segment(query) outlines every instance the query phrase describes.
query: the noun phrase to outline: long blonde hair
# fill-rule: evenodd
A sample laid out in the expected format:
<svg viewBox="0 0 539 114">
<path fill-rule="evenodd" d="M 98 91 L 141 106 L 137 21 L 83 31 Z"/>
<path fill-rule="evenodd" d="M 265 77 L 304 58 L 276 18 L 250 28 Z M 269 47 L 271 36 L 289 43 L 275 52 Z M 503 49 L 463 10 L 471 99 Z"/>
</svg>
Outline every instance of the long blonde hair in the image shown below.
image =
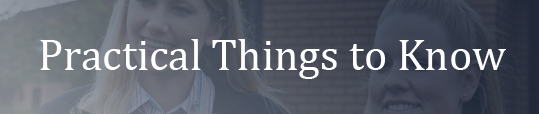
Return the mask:
<svg viewBox="0 0 539 114">
<path fill-rule="evenodd" d="M 101 70 L 95 72 L 95 81 L 89 92 L 82 97 L 71 113 L 79 113 L 85 111 L 90 113 L 107 114 L 117 114 L 126 113 L 131 102 L 132 96 L 135 91 L 135 87 L 138 83 L 137 76 L 135 71 L 130 71 L 124 68 L 120 68 L 116 70 Z M 233 68 L 226 72 L 228 80 L 236 90 L 241 91 L 256 93 L 268 98 L 277 104 L 283 106 L 281 102 L 274 96 L 274 90 L 267 85 L 259 71 L 247 70 L 232 70 L 239 67 L 240 57 L 240 48 L 230 48 L 226 50 L 233 54 L 227 54 L 228 62 L 228 66 Z M 205 0 L 210 9 L 211 13 L 219 17 L 212 17 L 217 18 L 223 17 L 226 21 L 226 25 L 222 39 L 227 40 L 242 39 L 251 40 L 245 37 L 245 32 L 249 30 L 243 30 L 247 24 L 244 20 L 243 14 L 238 0 Z M 125 37 L 126 29 L 126 17 L 128 9 L 128 4 L 129 0 L 118 0 L 114 7 L 110 22 L 100 50 L 100 55 L 104 55 L 104 52 L 111 49 L 124 49 L 128 41 Z M 111 53 L 109 63 L 112 65 L 116 64 L 125 65 L 125 53 L 117 55 Z M 201 54 L 210 53 L 204 51 L 216 51 L 221 49 L 209 49 L 206 47 L 202 49 Z M 201 60 L 206 61 L 214 58 L 207 56 Z M 248 68 L 252 66 L 249 60 L 246 60 Z M 252 58 L 247 57 L 252 61 Z"/>
<path fill-rule="evenodd" d="M 379 19 L 378 24 L 383 23 L 384 19 L 394 14 L 402 13 L 409 14 L 411 13 L 424 15 L 441 23 L 448 35 L 452 44 L 460 49 L 464 49 L 468 50 L 475 49 L 480 49 L 484 50 L 489 49 L 495 49 L 499 48 L 497 43 L 502 42 L 498 37 L 495 37 L 495 31 L 488 30 L 487 28 L 479 16 L 468 4 L 461 0 L 391 0 L 384 9 Z M 463 114 L 504 114 L 504 105 L 502 90 L 502 78 L 503 74 L 501 71 L 507 68 L 501 68 L 497 71 L 492 69 L 486 69 L 482 71 L 478 89 L 471 100 L 463 104 Z M 476 58 L 473 54 L 471 60 L 476 60 Z M 481 55 L 485 55 L 486 51 L 482 51 Z M 492 67 L 488 63 L 486 68 Z M 504 65 L 499 65 L 504 67 Z"/>
</svg>

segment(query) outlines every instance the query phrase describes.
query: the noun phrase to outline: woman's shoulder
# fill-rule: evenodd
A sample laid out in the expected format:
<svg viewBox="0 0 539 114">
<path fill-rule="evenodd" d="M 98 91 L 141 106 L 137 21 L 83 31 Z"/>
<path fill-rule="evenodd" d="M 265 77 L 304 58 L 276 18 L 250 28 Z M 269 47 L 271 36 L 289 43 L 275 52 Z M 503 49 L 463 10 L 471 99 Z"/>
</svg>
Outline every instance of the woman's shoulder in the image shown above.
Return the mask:
<svg viewBox="0 0 539 114">
<path fill-rule="evenodd" d="M 43 105 L 39 111 L 39 114 L 69 114 L 69 113 L 74 106 L 76 106 L 82 96 L 86 94 L 90 89 L 92 85 L 87 85 L 79 87 L 67 91 L 59 96 L 48 102 Z"/>
</svg>

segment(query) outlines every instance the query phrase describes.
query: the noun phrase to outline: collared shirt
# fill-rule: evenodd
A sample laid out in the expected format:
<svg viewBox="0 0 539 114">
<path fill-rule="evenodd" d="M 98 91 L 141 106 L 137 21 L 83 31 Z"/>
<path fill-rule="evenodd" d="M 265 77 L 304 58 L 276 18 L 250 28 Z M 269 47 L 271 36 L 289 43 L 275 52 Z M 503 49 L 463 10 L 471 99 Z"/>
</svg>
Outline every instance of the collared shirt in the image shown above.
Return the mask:
<svg viewBox="0 0 539 114">
<path fill-rule="evenodd" d="M 163 111 L 163 110 L 151 96 L 139 85 L 137 85 L 135 93 L 130 107 L 128 111 L 130 113 L 137 112 L 143 114 L 212 114 L 214 98 L 215 98 L 215 89 L 213 84 L 210 78 L 206 76 L 201 70 L 196 72 L 196 76 L 189 95 L 183 102 L 171 110 L 167 112 Z"/>
</svg>

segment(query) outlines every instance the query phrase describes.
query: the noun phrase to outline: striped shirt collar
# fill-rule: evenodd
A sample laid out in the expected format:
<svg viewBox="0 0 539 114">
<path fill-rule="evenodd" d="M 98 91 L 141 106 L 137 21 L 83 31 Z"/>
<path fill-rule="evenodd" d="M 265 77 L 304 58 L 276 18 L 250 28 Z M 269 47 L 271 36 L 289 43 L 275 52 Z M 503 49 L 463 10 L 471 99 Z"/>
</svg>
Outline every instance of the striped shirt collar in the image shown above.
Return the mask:
<svg viewBox="0 0 539 114">
<path fill-rule="evenodd" d="M 155 100 L 138 84 L 137 85 L 132 101 L 131 105 L 129 108 L 128 113 L 132 113 L 136 111 L 140 111 L 144 114 L 173 114 L 181 110 L 186 112 L 188 114 L 211 114 L 213 109 L 213 104 L 215 96 L 215 89 L 213 84 L 210 78 L 206 76 L 201 70 L 196 72 L 196 76 L 192 87 L 189 96 L 180 104 L 168 112 L 163 111 L 159 106 Z"/>
</svg>

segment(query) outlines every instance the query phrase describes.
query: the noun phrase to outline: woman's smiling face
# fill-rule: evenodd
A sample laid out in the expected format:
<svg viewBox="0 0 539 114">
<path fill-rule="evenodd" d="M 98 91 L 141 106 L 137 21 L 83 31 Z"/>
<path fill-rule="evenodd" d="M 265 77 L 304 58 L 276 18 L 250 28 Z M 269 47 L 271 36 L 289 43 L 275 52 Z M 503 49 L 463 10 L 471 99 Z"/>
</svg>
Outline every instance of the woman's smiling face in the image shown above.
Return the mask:
<svg viewBox="0 0 539 114">
<path fill-rule="evenodd" d="M 160 52 L 156 57 L 156 65 L 161 66 L 168 64 L 174 59 L 181 57 L 181 54 L 177 52 L 175 55 L 171 55 L 171 51 L 175 49 L 182 49 L 186 51 L 186 55 L 193 55 L 194 49 L 194 42 L 190 39 L 198 39 L 198 51 L 200 51 L 204 43 L 220 37 L 220 34 L 214 35 L 215 31 L 219 31 L 212 21 L 212 15 L 204 0 L 130 0 L 129 2 L 126 20 L 127 28 L 127 38 L 130 45 L 136 49 L 145 49 L 145 62 L 148 69 L 153 70 L 152 64 L 150 62 L 152 53 L 157 49 L 167 49 L 167 53 L 166 55 Z M 141 51 L 136 51 L 134 55 L 137 63 L 141 63 Z M 193 60 L 193 56 L 185 56 L 187 64 L 191 64 Z M 145 41 L 145 45 L 141 45 L 141 41 Z M 182 63 L 178 61 L 177 63 Z"/>
<path fill-rule="evenodd" d="M 417 49 L 413 54 L 424 69 L 428 68 L 428 52 L 424 49 L 441 49 L 445 51 L 450 51 L 445 54 L 446 59 L 451 57 L 451 53 L 454 49 L 449 42 L 450 40 L 441 23 L 425 16 L 412 14 L 395 14 L 386 18 L 379 24 L 375 39 L 374 48 L 383 50 L 386 57 L 385 65 L 382 70 L 376 71 L 372 71 L 369 80 L 369 103 L 368 110 L 375 114 L 456 114 L 460 113 L 462 102 L 461 98 L 463 94 L 463 79 L 460 73 L 451 67 L 447 67 L 450 61 L 446 61 L 446 65 L 447 70 L 439 70 L 441 63 L 439 54 L 434 54 L 433 59 L 433 66 L 434 70 L 427 71 L 423 70 L 415 70 L 415 66 L 409 57 L 406 62 L 408 70 L 399 70 L 402 66 L 402 43 L 398 40 L 408 40 L 406 53 L 409 53 L 416 44 L 414 40 L 425 40 Z M 380 56 L 376 57 L 373 56 L 373 63 L 380 63 Z"/>
</svg>

